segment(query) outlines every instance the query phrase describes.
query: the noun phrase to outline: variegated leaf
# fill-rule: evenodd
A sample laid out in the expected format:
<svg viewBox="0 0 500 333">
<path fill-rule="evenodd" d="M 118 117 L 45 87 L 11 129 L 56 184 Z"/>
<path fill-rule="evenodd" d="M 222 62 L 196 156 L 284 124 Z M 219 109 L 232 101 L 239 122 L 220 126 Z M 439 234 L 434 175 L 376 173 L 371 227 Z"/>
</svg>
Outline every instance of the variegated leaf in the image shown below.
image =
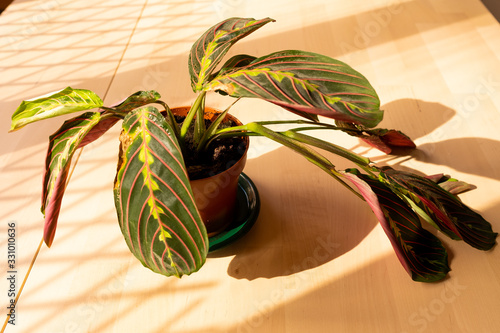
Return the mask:
<svg viewBox="0 0 500 333">
<path fill-rule="evenodd" d="M 161 97 L 159 93 L 153 90 L 149 91 L 139 91 L 131 95 L 122 101 L 111 106 L 117 113 L 108 111 L 110 110 L 101 111 L 102 118 L 98 125 L 94 126 L 81 143 L 79 147 L 83 147 L 88 144 L 98 139 L 117 123 L 121 118 L 122 120 L 124 114 L 134 109 L 157 101 Z"/>
<path fill-rule="evenodd" d="M 428 217 L 432 219 L 442 232 L 454 239 L 462 239 L 471 246 L 481 250 L 489 250 L 495 245 L 496 241 L 497 233 L 493 232 L 490 223 L 463 203 L 454 195 L 447 191 L 430 179 L 407 172 L 395 170 L 387 166 L 380 175 L 387 180 L 388 185 L 410 198 L 421 210 L 424 219 Z"/>
<path fill-rule="evenodd" d="M 115 116 L 111 116 L 107 115 L 110 117 L 101 118 L 98 124 L 92 128 L 82 140 L 77 148 L 81 148 L 93 142 L 98 139 L 103 135 L 117 123 L 122 118 Z M 106 113 L 106 111 L 101 112 L 101 116 Z"/>
<path fill-rule="evenodd" d="M 138 91 L 128 97 L 122 101 L 110 107 L 120 112 L 125 113 L 130 111 L 136 108 L 155 102 L 161 98 L 160 94 L 154 90 L 148 91 Z"/>
<path fill-rule="evenodd" d="M 60 91 L 43 96 L 34 99 L 23 101 L 12 116 L 12 121 L 10 131 L 14 131 L 30 123 L 37 121 L 54 117 L 79 111 L 88 110 L 103 106 L 102 100 L 93 91 L 82 89 L 74 89 L 68 87 Z"/>
<path fill-rule="evenodd" d="M 206 86 L 204 90 L 215 90 L 234 97 L 256 97 L 271 102 L 298 113 L 304 113 L 323 116 L 347 122 L 353 122 L 368 127 L 375 127 L 381 120 L 384 112 L 379 109 L 380 102 L 377 94 L 366 78 L 348 65 L 342 62 L 323 55 L 308 52 L 293 50 L 288 50 L 274 53 L 254 60 L 249 65 L 225 72 L 215 78 Z"/>
<path fill-rule="evenodd" d="M 361 173 L 357 170 L 352 169 L 344 175 L 357 187 L 372 209 L 389 239 L 402 265 L 415 281 L 432 282 L 443 279 L 449 271 L 447 252 L 438 238 L 422 227 L 418 217 L 388 186 Z"/>
<path fill-rule="evenodd" d="M 206 31 L 194 44 L 189 55 L 189 71 L 191 78 L 191 84 L 194 92 L 202 90 L 211 73 L 213 72 L 231 46 L 239 40 L 266 24 L 275 20 L 269 18 L 258 20 L 250 18 L 229 18 L 215 25 Z"/>
<path fill-rule="evenodd" d="M 65 189 L 71 160 L 76 150 L 89 131 L 100 121 L 100 112 L 87 112 L 65 122 L 61 128 L 50 137 L 46 160 L 46 165 L 43 189 L 41 210 L 45 215 L 44 238 L 45 243 L 50 247 L 54 238 L 61 204 Z"/>
<path fill-rule="evenodd" d="M 256 57 L 244 54 L 240 54 L 232 57 L 222 65 L 221 70 L 211 75 L 214 75 L 210 78 L 212 79 L 217 76 L 222 75 L 227 72 L 249 65 L 250 63 L 256 59 Z"/>
<path fill-rule="evenodd" d="M 205 261 L 208 249 L 208 241 L 206 231 L 194 201 L 189 181 L 179 146 L 170 127 L 155 107 L 143 107 L 132 111 L 125 117 L 120 138 L 121 143 L 118 169 L 114 189 L 115 201 L 120 227 L 131 252 L 140 260 L 143 265 L 160 274 L 181 276 L 197 271 Z"/>
<path fill-rule="evenodd" d="M 336 121 L 336 125 L 346 133 L 352 136 L 358 137 L 373 147 L 374 147 L 387 154 L 391 153 L 394 148 L 403 148 L 412 149 L 417 148 L 415 144 L 407 135 L 400 131 L 392 129 L 381 129 L 383 128 L 368 129 L 361 125 L 340 121 Z"/>
</svg>

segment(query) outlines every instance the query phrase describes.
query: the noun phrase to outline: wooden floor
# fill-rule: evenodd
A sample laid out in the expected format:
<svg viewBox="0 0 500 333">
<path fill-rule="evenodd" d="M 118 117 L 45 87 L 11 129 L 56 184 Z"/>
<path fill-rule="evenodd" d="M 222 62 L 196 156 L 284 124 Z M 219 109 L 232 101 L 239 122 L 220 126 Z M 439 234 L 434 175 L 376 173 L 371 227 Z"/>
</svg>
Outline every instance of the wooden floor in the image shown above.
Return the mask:
<svg viewBox="0 0 500 333">
<path fill-rule="evenodd" d="M 445 173 L 479 186 L 477 190 L 464 194 L 461 199 L 483 215 L 498 233 L 500 226 L 500 25 L 479 0 L 284 1 L 206 0 L 62 0 L 34 1 L 18 0 L 0 15 L 0 252 L 1 269 L 7 257 L 7 223 L 17 223 L 17 292 L 40 243 L 43 230 L 40 202 L 42 175 L 48 136 L 60 126 L 60 118 L 7 134 L 11 115 L 22 100 L 67 87 L 94 89 L 109 105 L 140 89 L 157 89 L 170 105 L 188 105 L 192 100 L 187 67 L 187 53 L 192 43 L 210 26 L 227 17 L 236 16 L 277 19 L 235 46 L 235 52 L 262 55 L 281 49 L 301 49 L 322 53 L 343 60 L 366 75 L 379 94 L 386 114 L 381 126 L 401 129 L 414 139 L 420 148 L 411 156 L 386 156 L 341 133 L 319 133 L 322 137 L 370 157 L 375 162 L 426 174 Z M 399 333 L 446 332 L 495 333 L 500 331 L 500 248 L 485 253 L 438 235 L 451 254 L 449 278 L 437 284 L 413 283 L 397 260 L 388 240 L 368 206 L 293 152 L 259 139 L 253 140 L 245 173 L 257 184 L 263 205 L 255 226 L 240 242 L 211 255 L 200 272 L 181 279 L 165 278 L 144 268 L 129 252 L 118 227 L 112 192 L 118 149 L 118 128 L 85 149 L 74 172 L 64 200 L 57 233 L 52 248 L 42 246 L 16 308 L 16 325 L 7 325 L 5 332 L 138 332 L 207 333 L 390 332 Z M 242 121 L 290 117 L 284 110 L 260 101 L 242 100 L 232 110 Z M 7 313 L 9 284 L 3 272 L 0 284 L 0 313 Z M 226 97 L 209 95 L 207 104 L 224 109 L 230 102 Z M 338 158 L 332 160 L 340 169 L 350 166 Z"/>
</svg>

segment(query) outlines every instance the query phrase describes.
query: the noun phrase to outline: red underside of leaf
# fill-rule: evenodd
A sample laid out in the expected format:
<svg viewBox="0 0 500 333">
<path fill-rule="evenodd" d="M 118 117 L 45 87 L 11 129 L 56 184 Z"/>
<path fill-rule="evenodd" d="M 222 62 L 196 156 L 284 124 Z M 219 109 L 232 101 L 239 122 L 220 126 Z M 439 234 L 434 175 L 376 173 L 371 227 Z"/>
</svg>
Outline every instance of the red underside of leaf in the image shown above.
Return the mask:
<svg viewBox="0 0 500 333">
<path fill-rule="evenodd" d="M 388 130 L 386 134 L 381 135 L 377 135 L 373 134 L 365 137 L 360 138 L 371 146 L 387 154 L 391 153 L 394 148 L 405 148 L 412 149 L 417 148 L 415 144 L 409 137 L 402 133 L 398 131 L 394 130 Z"/>
<path fill-rule="evenodd" d="M 55 236 L 55 232 L 57 227 L 57 223 L 61 206 L 62 200 L 64 193 L 66 185 L 70 163 L 67 163 L 66 167 L 64 168 L 58 176 L 56 181 L 54 185 L 53 193 L 45 209 L 44 239 L 44 241 L 49 248 L 52 243 Z"/>
<path fill-rule="evenodd" d="M 97 125 L 92 128 L 89 132 L 82 140 L 78 146 L 78 148 L 81 148 L 89 144 L 98 139 L 110 129 L 114 125 L 118 122 L 119 118 L 109 118 L 99 122 Z"/>
<path fill-rule="evenodd" d="M 376 195 L 368 184 L 356 176 L 346 172 L 345 177 L 347 178 L 356 186 L 362 195 L 366 200 L 368 204 L 376 216 L 391 244 L 400 262 L 404 268 L 411 277 L 412 271 L 410 267 L 409 263 L 405 256 L 402 252 L 396 238 L 391 230 L 389 223 L 387 220 Z"/>
</svg>

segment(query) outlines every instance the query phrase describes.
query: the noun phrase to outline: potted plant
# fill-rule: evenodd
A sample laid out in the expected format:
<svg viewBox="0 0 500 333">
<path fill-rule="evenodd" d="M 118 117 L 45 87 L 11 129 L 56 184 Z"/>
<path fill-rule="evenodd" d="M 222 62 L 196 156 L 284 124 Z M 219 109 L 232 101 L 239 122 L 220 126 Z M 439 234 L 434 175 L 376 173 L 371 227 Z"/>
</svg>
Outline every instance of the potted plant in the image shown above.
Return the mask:
<svg viewBox="0 0 500 333">
<path fill-rule="evenodd" d="M 365 77 L 343 62 L 318 54 L 294 50 L 280 51 L 257 58 L 249 55 L 235 55 L 220 66 L 222 59 L 234 43 L 273 20 L 268 18 L 262 20 L 231 18 L 212 26 L 193 44 L 188 61 L 192 89 L 199 94 L 185 114 L 175 114 L 156 91 L 139 91 L 118 104 L 105 107 L 101 99 L 90 90 L 67 88 L 51 94 L 22 102 L 12 117 L 12 131 L 39 120 L 75 112 L 93 109 L 68 120 L 50 137 L 42 197 L 42 211 L 45 215 L 44 240 L 49 247 L 54 239 L 58 216 L 69 172 L 71 160 L 77 150 L 92 142 L 122 119 L 117 175 L 114 182 L 115 203 L 120 228 L 131 251 L 143 265 L 160 274 L 181 276 L 199 270 L 205 261 L 209 247 L 209 238 L 191 187 L 194 181 L 193 174 L 201 157 L 213 155 L 214 151 L 234 146 L 236 154 L 229 161 L 243 158 L 248 136 L 264 136 L 294 150 L 341 183 L 354 194 L 367 201 L 381 224 L 403 266 L 414 280 L 429 282 L 443 279 L 449 270 L 447 252 L 437 237 L 422 227 L 422 222 L 428 223 L 453 239 L 460 239 L 481 250 L 489 250 L 495 245 L 497 233 L 493 232 L 490 224 L 458 199 L 457 194 L 472 189 L 472 185 L 441 175 L 425 177 L 384 167 L 378 167 L 368 159 L 333 143 L 324 141 L 303 133 L 316 129 L 341 131 L 360 138 L 388 154 L 395 147 L 415 148 L 414 143 L 400 131 L 374 128 L 383 118 L 378 95 Z M 245 124 L 227 120 L 228 109 L 210 117 L 205 105 L 206 94 L 209 90 L 236 98 L 251 97 L 264 99 L 300 116 L 303 120 L 253 122 Z M 352 162 L 355 168 L 339 171 L 317 150 L 332 152 Z M 286 124 L 291 127 L 285 131 L 272 130 L 275 124 Z M 335 124 L 320 122 L 318 116 L 335 119 Z M 221 173 L 208 168 L 208 176 Z"/>
</svg>

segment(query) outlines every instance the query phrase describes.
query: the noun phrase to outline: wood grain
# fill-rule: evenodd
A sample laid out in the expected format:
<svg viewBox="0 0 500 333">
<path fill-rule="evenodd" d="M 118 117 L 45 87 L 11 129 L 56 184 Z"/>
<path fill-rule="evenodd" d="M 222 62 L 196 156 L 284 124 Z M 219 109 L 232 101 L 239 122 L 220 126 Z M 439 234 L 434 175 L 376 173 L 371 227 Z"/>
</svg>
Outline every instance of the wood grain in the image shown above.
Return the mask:
<svg viewBox="0 0 500 333">
<path fill-rule="evenodd" d="M 428 174 L 444 172 L 479 186 L 461 198 L 493 223 L 494 231 L 500 231 L 500 56 L 500 26 L 479 0 L 449 0 L 307 1 L 218 0 L 165 2 L 160 0 L 96 1 L 53 0 L 49 1 L 15 1 L 0 17 L 0 106 L 0 169 L 1 235 L 6 235 L 6 222 L 15 220 L 18 226 L 18 279 L 23 278 L 42 235 L 42 217 L 39 211 L 43 165 L 48 135 L 58 129 L 61 119 L 50 119 L 42 126 L 31 126 L 7 135 L 10 117 L 21 100 L 66 87 L 93 89 L 110 104 L 140 89 L 157 89 L 170 105 L 189 105 L 192 101 L 187 68 L 187 53 L 197 37 L 213 24 L 229 16 L 264 18 L 268 16 L 277 20 L 237 44 L 233 52 L 261 55 L 280 49 L 300 49 L 323 53 L 344 61 L 366 75 L 379 94 L 386 114 L 381 126 L 401 129 L 415 139 L 420 148 L 409 157 L 384 155 L 341 133 L 321 133 L 317 135 L 367 155 L 374 161 Z M 200 272 L 180 280 L 153 274 L 132 257 L 121 237 L 113 205 L 112 188 L 118 150 L 118 128 L 85 148 L 66 193 L 55 239 L 50 249 L 43 246 L 18 304 L 17 326 L 7 326 L 6 332 L 289 332 L 467 332 L 494 333 L 500 328 L 500 253 L 497 248 L 485 253 L 440 236 L 451 255 L 449 279 L 432 285 L 412 282 L 396 258 L 387 239 L 368 206 L 293 152 L 260 139 L 254 139 L 245 171 L 257 184 L 263 204 L 257 224 L 240 242 L 211 255 Z M 242 100 L 234 106 L 234 114 L 244 121 L 290 118 L 281 108 L 255 100 Z M 208 98 L 209 105 L 223 109 L 232 101 L 212 94 Z M 1 305 L 5 310 L 7 283 L 4 277 L 0 285 Z M 344 161 L 332 158 L 340 168 L 349 166 Z M 6 252 L 6 237 L 0 237 L 1 248 Z"/>
</svg>

